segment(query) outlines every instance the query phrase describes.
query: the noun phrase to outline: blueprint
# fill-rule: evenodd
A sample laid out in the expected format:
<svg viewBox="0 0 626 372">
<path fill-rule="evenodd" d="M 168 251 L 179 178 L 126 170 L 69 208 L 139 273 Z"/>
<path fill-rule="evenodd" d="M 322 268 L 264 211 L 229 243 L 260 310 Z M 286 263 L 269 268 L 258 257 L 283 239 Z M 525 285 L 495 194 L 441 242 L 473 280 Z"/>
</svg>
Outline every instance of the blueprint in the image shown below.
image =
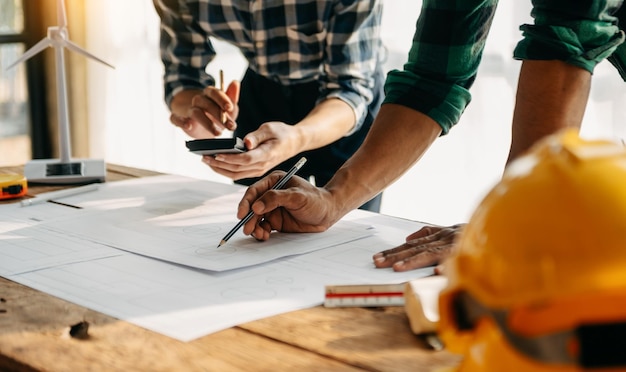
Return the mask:
<svg viewBox="0 0 626 372">
<path fill-rule="evenodd" d="M 196 255 L 199 262 L 205 258 L 197 250 L 215 248 L 219 239 L 197 238 L 203 229 L 223 228 L 212 234 L 221 238 L 224 228 L 233 226 L 235 204 L 227 208 L 242 190 L 237 187 L 175 176 L 158 176 L 105 184 L 97 191 L 67 198 L 62 201 L 81 208 L 70 208 L 49 203 L 21 208 L 13 204 L 0 206 L 0 276 L 74 303 L 182 341 L 189 341 L 248 321 L 323 304 L 325 285 L 398 283 L 433 274 L 432 268 L 400 273 L 373 267 L 373 253 L 401 244 L 407 235 L 422 227 L 420 223 L 362 211 L 354 211 L 338 224 L 339 229 L 316 234 L 280 238 L 273 236 L 270 240 L 284 245 L 283 254 L 263 263 L 227 270 L 206 270 L 170 262 L 162 257 L 156 259 L 115 247 L 134 226 L 143 233 L 127 238 L 135 244 L 153 248 L 155 240 L 161 241 L 174 252 L 174 256 Z M 231 245 L 241 252 L 250 244 L 266 245 L 236 234 L 222 249 Z M 118 226 L 121 236 L 110 238 L 88 226 L 98 220 L 99 228 L 112 234 L 111 226 Z M 294 254 L 300 241 L 311 247 L 308 251 Z M 156 239 L 148 239 L 146 231 L 156 234 Z M 194 246 L 194 250 L 182 250 L 188 246 Z M 316 246 L 314 239 L 324 242 Z"/>
<path fill-rule="evenodd" d="M 340 244 L 374 234 L 374 230 L 371 226 L 341 221 L 323 234 L 316 233 L 306 234 L 289 234 L 275 233 L 269 241 L 261 242 L 238 231 L 225 245 L 217 248 L 218 243 L 238 221 L 235 215 L 236 207 L 242 196 L 242 192 L 230 193 L 224 196 L 212 198 L 202 190 L 181 187 L 176 193 L 163 193 L 144 198 L 141 204 L 67 218 L 46 224 L 46 228 L 61 234 L 74 234 L 82 239 L 91 241 L 154 258 L 198 268 L 215 271 L 229 270 L 262 263 L 288 256 L 300 254 Z"/>
</svg>

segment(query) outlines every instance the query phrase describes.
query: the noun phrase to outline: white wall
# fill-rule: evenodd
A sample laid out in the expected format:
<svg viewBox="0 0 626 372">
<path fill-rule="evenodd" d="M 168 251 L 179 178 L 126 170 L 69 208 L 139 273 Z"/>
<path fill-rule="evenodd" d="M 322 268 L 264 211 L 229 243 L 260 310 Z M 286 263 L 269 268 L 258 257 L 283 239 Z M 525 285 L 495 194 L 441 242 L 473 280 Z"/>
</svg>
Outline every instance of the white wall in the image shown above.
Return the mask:
<svg viewBox="0 0 626 372">
<path fill-rule="evenodd" d="M 187 152 L 184 143 L 187 138 L 169 123 L 167 110 L 162 100 L 162 68 L 158 53 L 158 18 L 150 0 L 89 0 L 88 5 L 88 49 L 116 66 L 115 71 L 89 61 L 89 104 L 92 157 L 103 158 L 108 162 L 230 183 L 229 179 L 217 175 L 200 162 L 199 157 Z M 450 224 L 466 221 L 477 203 L 500 177 L 510 142 L 510 125 L 519 63 L 511 58 L 513 48 L 520 36 L 517 25 L 529 21 L 529 3 L 501 1 L 487 45 L 485 56 L 472 92 L 474 98 L 460 122 L 448 136 L 440 138 L 418 164 L 384 193 L 382 213 L 439 224 Z M 626 130 L 622 124 L 625 110 L 618 110 L 624 99 L 624 86 L 619 76 L 608 62 L 603 62 L 597 69 L 582 134 L 587 137 L 602 137 L 619 140 L 626 137 Z M 421 2 L 414 0 L 386 0 L 382 34 L 390 53 L 387 68 L 401 68 L 409 48 Z M 226 80 L 239 79 L 246 65 L 236 50 L 228 45 L 218 44 L 218 59 L 212 66 L 224 68 Z"/>
</svg>

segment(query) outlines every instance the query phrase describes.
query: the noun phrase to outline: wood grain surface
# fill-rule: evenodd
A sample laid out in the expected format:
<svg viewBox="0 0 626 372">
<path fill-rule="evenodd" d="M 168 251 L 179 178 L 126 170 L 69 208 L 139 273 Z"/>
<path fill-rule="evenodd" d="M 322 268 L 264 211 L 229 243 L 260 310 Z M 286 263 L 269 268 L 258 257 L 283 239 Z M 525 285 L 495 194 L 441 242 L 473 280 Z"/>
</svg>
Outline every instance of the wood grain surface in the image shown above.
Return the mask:
<svg viewBox="0 0 626 372">
<path fill-rule="evenodd" d="M 460 360 L 458 356 L 442 351 L 432 351 L 423 340 L 411 333 L 407 317 L 402 307 L 373 308 L 325 308 L 320 306 L 288 313 L 244 324 L 185 343 L 68 302 L 0 277 L 0 371 L 261 371 L 435 371 L 443 367 L 454 367 Z M 160 173 L 115 165 L 107 165 L 107 182 L 154 175 Z M 86 340 L 69 337 L 70 326 L 84 321 L 90 323 Z M 28 196 L 69 186 L 29 185 Z M 21 167 L 0 167 L 0 173 L 21 173 Z"/>
</svg>

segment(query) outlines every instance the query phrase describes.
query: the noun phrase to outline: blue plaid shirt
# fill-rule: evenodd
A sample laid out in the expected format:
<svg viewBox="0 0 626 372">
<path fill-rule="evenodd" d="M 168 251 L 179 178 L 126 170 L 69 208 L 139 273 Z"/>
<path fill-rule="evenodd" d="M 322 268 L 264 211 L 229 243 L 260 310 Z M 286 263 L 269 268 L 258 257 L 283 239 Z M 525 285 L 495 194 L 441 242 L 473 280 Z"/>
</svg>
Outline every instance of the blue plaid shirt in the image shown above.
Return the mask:
<svg viewBox="0 0 626 372">
<path fill-rule="evenodd" d="M 238 47 L 248 62 L 250 69 L 262 76 L 285 85 L 319 81 L 321 85 L 319 101 L 332 97 L 338 98 L 349 104 L 355 112 L 357 120 L 354 130 L 359 128 L 367 113 L 368 104 L 372 101 L 374 84 L 373 76 L 379 64 L 382 47 L 380 36 L 380 26 L 382 10 L 382 0 L 300 0 L 292 2 L 271 0 L 152 0 L 161 20 L 161 57 L 165 67 L 165 99 L 168 105 L 175 94 L 184 89 L 201 89 L 208 85 L 215 85 L 215 80 L 205 72 L 205 68 L 214 58 L 216 53 L 209 37 L 226 41 Z"/>
</svg>

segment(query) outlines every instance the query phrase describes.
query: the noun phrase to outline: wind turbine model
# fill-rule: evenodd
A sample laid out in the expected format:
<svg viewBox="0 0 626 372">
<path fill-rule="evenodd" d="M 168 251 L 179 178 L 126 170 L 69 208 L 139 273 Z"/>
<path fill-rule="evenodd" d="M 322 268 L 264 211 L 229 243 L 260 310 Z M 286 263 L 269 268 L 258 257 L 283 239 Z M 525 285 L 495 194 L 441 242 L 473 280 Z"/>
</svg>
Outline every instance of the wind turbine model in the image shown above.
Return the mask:
<svg viewBox="0 0 626 372">
<path fill-rule="evenodd" d="M 60 159 L 34 159 L 25 164 L 24 175 L 28 181 L 38 183 L 61 184 L 72 184 L 98 182 L 104 182 L 106 174 L 106 168 L 103 160 L 87 159 L 72 159 L 69 126 L 66 80 L 64 52 L 64 47 L 113 68 L 114 67 L 84 50 L 69 40 L 64 0 L 57 0 L 57 16 L 59 25 L 55 27 L 49 27 L 47 31 L 47 37 L 25 52 L 23 56 L 6 68 L 8 69 L 32 57 L 47 47 L 52 47 L 55 51 L 56 77 L 58 112 L 59 140 Z"/>
</svg>

